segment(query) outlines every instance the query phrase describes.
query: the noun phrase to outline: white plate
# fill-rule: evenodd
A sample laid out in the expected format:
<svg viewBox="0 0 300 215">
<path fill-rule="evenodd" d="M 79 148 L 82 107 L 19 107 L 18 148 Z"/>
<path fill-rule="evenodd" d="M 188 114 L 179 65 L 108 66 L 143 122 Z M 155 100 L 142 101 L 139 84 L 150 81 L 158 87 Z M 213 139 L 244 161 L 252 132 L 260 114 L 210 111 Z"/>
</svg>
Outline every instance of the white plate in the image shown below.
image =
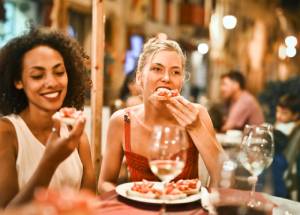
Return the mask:
<svg viewBox="0 0 300 215">
<path fill-rule="evenodd" d="M 226 145 L 231 146 L 238 145 L 240 144 L 242 140 L 241 137 L 237 137 L 228 135 L 227 134 L 217 133 L 216 136 L 217 141 L 223 145 L 228 146 Z"/>
<path fill-rule="evenodd" d="M 181 204 L 193 202 L 201 199 L 203 189 L 207 189 L 203 187 L 201 187 L 201 191 L 199 193 L 185 197 L 185 198 L 173 200 L 154 199 L 131 196 L 127 194 L 127 190 L 128 190 L 133 186 L 134 182 L 128 182 L 130 183 L 125 183 L 117 186 L 116 188 L 116 192 L 123 197 L 133 200 L 141 202 L 156 204 Z M 155 185 L 161 186 L 161 183 L 159 182 L 152 182 L 157 184 Z"/>
</svg>

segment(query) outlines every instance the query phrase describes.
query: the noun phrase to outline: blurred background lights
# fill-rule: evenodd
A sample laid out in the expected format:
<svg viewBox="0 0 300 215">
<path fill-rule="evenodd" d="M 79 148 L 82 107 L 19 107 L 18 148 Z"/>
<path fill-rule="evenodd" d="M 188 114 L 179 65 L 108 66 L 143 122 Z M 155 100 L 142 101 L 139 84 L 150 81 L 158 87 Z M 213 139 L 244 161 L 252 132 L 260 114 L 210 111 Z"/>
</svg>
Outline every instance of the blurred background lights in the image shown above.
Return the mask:
<svg viewBox="0 0 300 215">
<path fill-rule="evenodd" d="M 227 15 L 223 17 L 223 24 L 224 28 L 228 29 L 232 29 L 236 27 L 237 22 L 237 18 L 235 16 L 231 15 Z"/>
<path fill-rule="evenodd" d="M 207 43 L 201 43 L 197 46 L 199 47 L 197 48 L 199 53 L 203 55 L 207 53 L 209 49 L 209 47 Z"/>
<path fill-rule="evenodd" d="M 295 56 L 296 54 L 296 49 L 297 48 L 293 47 L 290 46 L 286 48 L 286 55 L 291 58 Z"/>
<path fill-rule="evenodd" d="M 286 58 L 286 48 L 282 43 L 279 47 L 278 54 L 279 58 L 283 60 Z"/>
<path fill-rule="evenodd" d="M 287 47 L 295 47 L 297 44 L 297 38 L 294 36 L 287 36 L 285 39 L 285 43 Z"/>
</svg>

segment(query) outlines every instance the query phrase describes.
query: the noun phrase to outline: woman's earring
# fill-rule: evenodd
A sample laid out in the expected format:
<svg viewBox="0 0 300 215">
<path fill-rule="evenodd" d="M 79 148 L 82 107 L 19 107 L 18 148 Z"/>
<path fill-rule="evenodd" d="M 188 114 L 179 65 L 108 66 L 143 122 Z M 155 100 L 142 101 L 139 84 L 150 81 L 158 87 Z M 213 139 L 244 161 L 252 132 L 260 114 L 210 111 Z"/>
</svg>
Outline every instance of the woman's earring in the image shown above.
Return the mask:
<svg viewBox="0 0 300 215">
<path fill-rule="evenodd" d="M 186 72 L 184 78 L 185 83 L 186 82 L 190 80 L 191 74 L 190 72 Z"/>
<path fill-rule="evenodd" d="M 14 84 L 16 88 L 16 89 L 20 90 L 23 89 L 23 85 L 21 81 L 16 81 Z"/>
</svg>

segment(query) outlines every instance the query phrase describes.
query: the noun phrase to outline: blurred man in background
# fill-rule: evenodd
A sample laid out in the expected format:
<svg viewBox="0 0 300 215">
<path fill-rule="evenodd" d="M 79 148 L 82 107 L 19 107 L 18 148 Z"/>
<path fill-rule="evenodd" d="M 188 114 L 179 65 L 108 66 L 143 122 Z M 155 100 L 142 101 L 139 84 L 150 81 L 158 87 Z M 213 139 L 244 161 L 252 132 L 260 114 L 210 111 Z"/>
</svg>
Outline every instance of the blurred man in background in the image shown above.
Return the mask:
<svg viewBox="0 0 300 215">
<path fill-rule="evenodd" d="M 233 70 L 221 76 L 221 97 L 225 100 L 227 108 L 227 113 L 225 117 L 224 123 L 221 130 L 224 132 L 231 129 L 242 129 L 247 124 L 260 124 L 264 122 L 264 118 L 262 110 L 258 102 L 255 97 L 245 90 L 245 79 L 241 72 Z"/>
</svg>

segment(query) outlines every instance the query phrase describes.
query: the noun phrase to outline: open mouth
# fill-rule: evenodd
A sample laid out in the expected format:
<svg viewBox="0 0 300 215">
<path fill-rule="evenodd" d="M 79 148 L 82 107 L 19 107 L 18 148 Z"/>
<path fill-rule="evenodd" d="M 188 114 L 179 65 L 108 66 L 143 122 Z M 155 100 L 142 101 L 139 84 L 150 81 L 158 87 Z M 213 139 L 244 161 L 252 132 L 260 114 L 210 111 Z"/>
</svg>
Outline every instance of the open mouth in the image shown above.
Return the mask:
<svg viewBox="0 0 300 215">
<path fill-rule="evenodd" d="M 58 97 L 60 93 L 61 92 L 57 91 L 55 92 L 48 93 L 44 93 L 41 95 L 47 98 L 51 98 L 50 99 Z"/>
<path fill-rule="evenodd" d="M 154 90 L 156 91 L 165 90 L 171 90 L 171 88 L 167 87 L 158 87 Z"/>
<path fill-rule="evenodd" d="M 155 93 L 156 95 L 168 98 L 175 97 L 173 96 L 178 96 L 179 94 L 178 90 L 176 89 L 173 90 L 173 89 L 166 87 L 158 87 L 157 89 L 156 87 Z"/>
</svg>

